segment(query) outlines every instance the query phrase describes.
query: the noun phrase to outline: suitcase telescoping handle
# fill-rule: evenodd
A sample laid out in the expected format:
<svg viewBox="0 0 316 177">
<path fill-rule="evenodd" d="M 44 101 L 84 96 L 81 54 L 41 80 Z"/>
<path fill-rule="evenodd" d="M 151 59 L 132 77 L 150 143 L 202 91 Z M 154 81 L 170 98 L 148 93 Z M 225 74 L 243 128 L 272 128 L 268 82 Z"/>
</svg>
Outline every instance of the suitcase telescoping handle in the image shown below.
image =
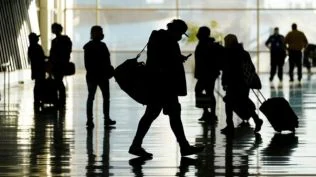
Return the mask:
<svg viewBox="0 0 316 177">
<path fill-rule="evenodd" d="M 257 90 L 259 94 L 260 94 L 264 101 L 261 101 L 261 100 L 259 96 L 255 91 L 254 89 L 250 89 L 252 90 L 254 94 L 257 98 L 261 105 L 265 100 L 266 102 L 266 99 L 263 94 L 262 94 L 260 90 Z"/>
</svg>

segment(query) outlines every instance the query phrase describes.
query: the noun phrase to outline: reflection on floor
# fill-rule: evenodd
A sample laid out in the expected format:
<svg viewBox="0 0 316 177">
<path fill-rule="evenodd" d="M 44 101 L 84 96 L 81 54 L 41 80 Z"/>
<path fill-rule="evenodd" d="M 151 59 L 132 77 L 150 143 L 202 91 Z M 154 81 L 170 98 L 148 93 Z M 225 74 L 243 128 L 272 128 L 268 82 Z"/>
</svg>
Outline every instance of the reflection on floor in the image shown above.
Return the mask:
<svg viewBox="0 0 316 177">
<path fill-rule="evenodd" d="M 123 92 L 119 88 L 115 81 L 111 79 L 111 117 L 118 122 L 114 128 L 103 128 L 102 99 L 99 91 L 95 100 L 95 128 L 90 131 L 86 130 L 85 104 L 87 95 L 87 90 L 83 72 L 65 79 L 68 91 L 66 109 L 62 111 L 47 110 L 40 114 L 34 115 L 33 110 L 32 82 L 10 88 L 10 94 L 6 98 L 6 104 L 1 99 L 0 110 L 0 176 L 141 176 L 290 176 L 316 176 L 316 141 L 315 134 L 316 120 L 314 116 L 316 111 L 316 76 L 305 76 L 301 84 L 291 83 L 285 80 L 282 86 L 277 80 L 270 86 L 267 75 L 261 75 L 263 86 L 262 92 L 267 98 L 271 97 L 282 96 L 288 100 L 299 117 L 299 127 L 294 134 L 284 133 L 276 134 L 263 115 L 258 111 L 259 115 L 265 120 L 260 134 L 253 134 L 254 123 L 250 120 L 250 124 L 238 125 L 241 121 L 236 115 L 234 119 L 237 129 L 233 138 L 221 134 L 219 130 L 225 126 L 225 120 L 224 105 L 221 97 L 217 95 L 217 112 L 219 119 L 218 124 L 205 124 L 197 122 L 203 110 L 195 108 L 194 89 L 195 81 L 191 74 L 187 75 L 189 94 L 181 99 L 182 107 L 182 118 L 187 137 L 191 144 L 203 144 L 207 147 L 202 154 L 181 158 L 177 144 L 169 126 L 168 118 L 161 114 L 152 126 L 144 141 L 144 147 L 150 152 L 154 154 L 153 159 L 141 159 L 127 153 L 128 149 L 136 130 L 137 125 L 145 107 L 133 101 Z M 252 93 L 251 97 L 258 107 L 260 104 Z M 217 88 L 220 92 L 224 93 L 218 84 Z"/>
</svg>

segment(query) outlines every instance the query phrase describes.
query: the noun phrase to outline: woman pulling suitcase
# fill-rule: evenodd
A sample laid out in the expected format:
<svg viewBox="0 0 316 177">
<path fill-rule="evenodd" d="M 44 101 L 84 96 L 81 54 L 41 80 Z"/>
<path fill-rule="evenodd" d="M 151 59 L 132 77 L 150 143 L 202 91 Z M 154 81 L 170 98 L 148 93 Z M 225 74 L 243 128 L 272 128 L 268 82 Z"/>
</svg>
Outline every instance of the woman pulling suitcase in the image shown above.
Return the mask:
<svg viewBox="0 0 316 177">
<path fill-rule="evenodd" d="M 223 89 L 227 92 L 224 98 L 225 104 L 226 120 L 227 126 L 220 131 L 225 134 L 230 134 L 234 132 L 233 115 L 233 111 L 243 118 L 247 118 L 252 117 L 256 125 L 254 131 L 255 132 L 260 132 L 263 122 L 258 116 L 255 112 L 256 108 L 253 102 L 249 98 L 249 93 L 250 89 L 245 81 L 244 77 L 243 64 L 244 59 L 251 60 L 249 53 L 243 49 L 242 45 L 238 41 L 236 36 L 232 34 L 228 34 L 224 39 L 225 45 L 225 62 L 226 64 L 223 69 L 222 80 Z"/>
</svg>

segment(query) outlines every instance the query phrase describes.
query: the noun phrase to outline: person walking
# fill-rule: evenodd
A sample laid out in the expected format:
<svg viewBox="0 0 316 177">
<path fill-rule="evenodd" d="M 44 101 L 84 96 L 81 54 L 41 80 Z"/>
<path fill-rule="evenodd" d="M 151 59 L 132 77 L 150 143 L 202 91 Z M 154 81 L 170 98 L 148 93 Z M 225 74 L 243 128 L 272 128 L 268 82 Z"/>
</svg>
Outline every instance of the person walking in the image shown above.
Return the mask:
<svg viewBox="0 0 316 177">
<path fill-rule="evenodd" d="M 57 23 L 53 23 L 51 27 L 52 33 L 55 34 L 55 38 L 52 40 L 49 59 L 52 65 L 52 73 L 56 82 L 58 90 L 59 96 L 59 106 L 63 107 L 65 105 L 66 101 L 66 91 L 65 86 L 63 82 L 64 74 L 64 69 L 66 68 L 66 64 L 69 63 L 72 50 L 72 43 L 70 39 L 67 35 L 62 35 L 62 31 L 63 29 L 62 25 L 61 25 Z"/>
<path fill-rule="evenodd" d="M 148 157 L 152 157 L 152 154 L 146 151 L 142 146 L 143 140 L 150 127 L 153 122 L 159 115 L 162 109 L 164 114 L 169 116 L 170 125 L 180 147 L 180 151 L 182 156 L 198 153 L 202 151 L 204 147 L 199 147 L 191 146 L 187 141 L 181 119 L 181 106 L 178 97 L 187 95 L 186 81 L 183 63 L 188 59 L 188 56 L 182 56 L 178 42 L 182 37 L 184 35 L 188 28 L 185 22 L 179 19 L 174 19 L 173 21 L 167 24 L 167 30 L 162 29 L 158 30 L 154 30 L 151 34 L 148 42 L 148 46 L 146 66 L 148 70 L 147 77 L 148 75 L 149 92 L 148 101 L 145 112 L 140 121 L 133 141 L 129 149 L 129 153 L 137 156 Z"/>
<path fill-rule="evenodd" d="M 226 92 L 224 99 L 225 103 L 226 123 L 227 124 L 225 128 L 220 131 L 225 134 L 229 134 L 234 133 L 233 115 L 233 111 L 237 111 L 238 113 L 246 118 L 252 117 L 256 125 L 255 126 L 254 132 L 260 132 L 263 122 L 258 116 L 255 112 L 256 108 L 253 102 L 249 98 L 249 94 L 250 88 L 246 84 L 244 80 L 243 67 L 243 60 L 251 60 L 249 53 L 243 49 L 242 45 L 238 41 L 237 36 L 233 34 L 229 34 L 224 38 L 225 46 L 225 65 L 223 69 L 222 78 L 222 82 L 223 88 Z"/>
<path fill-rule="evenodd" d="M 297 24 L 293 23 L 292 26 L 292 31 L 289 32 L 285 37 L 285 43 L 287 46 L 289 58 L 289 74 L 291 83 L 293 80 L 294 82 L 293 73 L 295 67 L 296 65 L 297 69 L 298 81 L 301 81 L 302 77 L 302 50 L 307 46 L 308 42 L 307 38 L 306 38 L 305 34 L 297 29 Z"/>
<path fill-rule="evenodd" d="M 211 31 L 207 26 L 203 26 L 198 29 L 197 37 L 199 41 L 196 47 L 195 52 L 195 73 L 194 75 L 197 80 L 196 86 L 195 87 L 196 107 L 202 108 L 203 112 L 202 117 L 198 120 L 203 121 L 217 121 L 216 110 L 216 100 L 214 94 L 214 89 L 216 80 L 219 76 L 221 67 L 220 66 L 220 57 L 223 47 L 216 43 L 214 38 L 210 37 Z M 211 112 L 208 109 L 210 108 Z"/>
<path fill-rule="evenodd" d="M 113 66 L 111 64 L 110 57 L 110 53 L 108 49 L 106 44 L 102 41 L 104 37 L 103 30 L 101 26 L 93 26 L 90 31 L 91 39 L 88 43 L 85 44 L 83 48 L 84 50 L 84 61 L 86 72 L 86 79 L 88 90 L 88 97 L 86 106 L 87 106 L 86 110 L 87 118 L 86 127 L 90 128 L 94 127 L 93 118 L 93 103 L 95 95 L 98 85 L 101 90 L 103 98 L 103 106 L 104 122 L 104 126 L 116 125 L 116 121 L 110 119 L 110 96 L 109 83 L 109 79 L 113 76 L 114 70 Z"/>
<path fill-rule="evenodd" d="M 277 27 L 274 28 L 274 33 L 271 35 L 269 37 L 265 43 L 266 47 L 268 47 L 270 50 L 270 68 L 271 66 L 270 73 L 270 79 L 269 77 L 270 82 L 272 82 L 277 70 L 278 74 L 277 74 L 280 81 L 281 83 L 283 79 L 283 67 L 286 55 L 286 47 L 284 41 L 284 36 L 280 34 L 279 33 L 279 28 Z"/>
</svg>

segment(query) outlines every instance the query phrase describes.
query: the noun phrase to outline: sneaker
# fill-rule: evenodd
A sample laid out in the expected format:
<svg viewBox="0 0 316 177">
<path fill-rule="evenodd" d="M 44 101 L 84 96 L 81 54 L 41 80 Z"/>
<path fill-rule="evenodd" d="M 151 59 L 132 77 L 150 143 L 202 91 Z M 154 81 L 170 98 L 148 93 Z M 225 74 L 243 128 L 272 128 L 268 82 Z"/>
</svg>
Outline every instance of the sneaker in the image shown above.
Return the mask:
<svg viewBox="0 0 316 177">
<path fill-rule="evenodd" d="M 115 125 L 116 123 L 116 121 L 109 119 L 111 118 L 107 118 L 105 119 L 104 120 L 104 125 L 106 126 Z"/>
<path fill-rule="evenodd" d="M 261 129 L 262 123 L 263 125 L 263 120 L 259 119 L 256 123 L 256 125 L 254 131 L 256 133 L 260 131 Z"/>
<path fill-rule="evenodd" d="M 136 147 L 132 146 L 129 148 L 129 153 L 134 155 L 146 158 L 150 158 L 154 155 L 153 154 L 146 152 L 144 148 L 140 147 Z"/>
<path fill-rule="evenodd" d="M 185 156 L 199 153 L 203 151 L 204 150 L 204 146 L 198 147 L 192 146 L 188 146 L 184 148 L 181 148 L 180 153 L 181 151 L 181 156 Z"/>
</svg>

